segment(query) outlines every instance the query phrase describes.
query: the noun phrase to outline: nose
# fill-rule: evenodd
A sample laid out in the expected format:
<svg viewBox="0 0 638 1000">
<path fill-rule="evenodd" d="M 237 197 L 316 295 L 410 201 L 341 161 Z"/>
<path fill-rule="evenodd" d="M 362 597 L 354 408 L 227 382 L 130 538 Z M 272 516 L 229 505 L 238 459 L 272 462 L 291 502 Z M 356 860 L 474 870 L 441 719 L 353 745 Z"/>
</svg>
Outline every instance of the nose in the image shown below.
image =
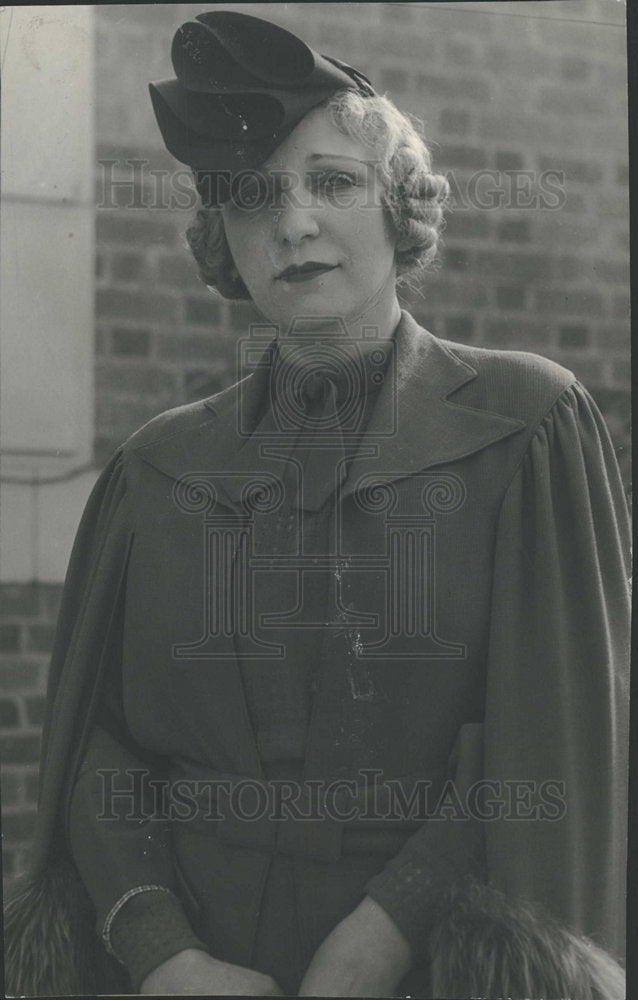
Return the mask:
<svg viewBox="0 0 638 1000">
<path fill-rule="evenodd" d="M 278 207 L 274 213 L 275 228 L 274 233 L 276 243 L 280 246 L 296 247 L 300 245 L 304 239 L 312 239 L 319 234 L 320 229 L 317 217 L 317 206 L 303 205 L 295 201 L 294 197 L 285 199 L 284 204 Z"/>
</svg>

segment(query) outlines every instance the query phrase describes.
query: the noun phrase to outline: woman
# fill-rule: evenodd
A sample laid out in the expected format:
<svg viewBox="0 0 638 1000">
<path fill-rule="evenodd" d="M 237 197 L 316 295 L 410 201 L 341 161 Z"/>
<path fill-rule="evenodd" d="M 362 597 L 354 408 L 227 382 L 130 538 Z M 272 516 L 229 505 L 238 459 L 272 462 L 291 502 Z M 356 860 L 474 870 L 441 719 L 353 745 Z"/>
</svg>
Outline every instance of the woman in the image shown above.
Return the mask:
<svg viewBox="0 0 638 1000">
<path fill-rule="evenodd" d="M 160 415 L 119 449 L 93 491 L 72 556 L 51 670 L 38 826 L 30 880 L 8 909 L 9 992 L 123 992 L 225 995 L 622 996 L 621 954 L 626 732 L 627 522 L 613 451 L 596 406 L 569 371 L 533 355 L 482 350 L 440 342 L 399 309 L 395 285 L 433 259 L 447 190 L 414 127 L 354 69 L 315 53 L 292 35 L 257 18 L 215 10 L 180 28 L 172 45 L 176 79 L 151 86 L 154 108 L 169 151 L 193 167 L 203 206 L 188 236 L 205 282 L 231 298 L 250 298 L 265 319 L 240 345 L 250 376 L 209 400 Z"/>
</svg>

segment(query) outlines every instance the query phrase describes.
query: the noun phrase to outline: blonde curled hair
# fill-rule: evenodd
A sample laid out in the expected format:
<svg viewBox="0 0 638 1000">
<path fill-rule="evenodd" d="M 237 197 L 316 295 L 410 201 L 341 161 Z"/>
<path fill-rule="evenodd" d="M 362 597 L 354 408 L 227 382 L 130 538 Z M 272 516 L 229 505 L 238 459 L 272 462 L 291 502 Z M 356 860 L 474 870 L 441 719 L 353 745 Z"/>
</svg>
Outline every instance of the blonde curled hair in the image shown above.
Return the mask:
<svg viewBox="0 0 638 1000">
<path fill-rule="evenodd" d="M 446 177 L 432 173 L 431 155 L 422 136 L 420 122 L 401 112 L 386 96 L 368 96 L 350 88 L 337 91 L 323 102 L 337 128 L 344 134 L 374 149 L 378 157 L 377 168 L 383 184 L 382 203 L 390 218 L 396 233 L 395 258 L 398 284 L 404 284 L 431 264 L 436 256 L 440 234 L 443 227 L 443 216 L 450 190 Z M 203 207 L 198 210 L 195 220 L 185 233 L 203 281 L 229 299 L 250 299 L 250 295 L 236 268 L 226 240 L 221 207 Z"/>
</svg>

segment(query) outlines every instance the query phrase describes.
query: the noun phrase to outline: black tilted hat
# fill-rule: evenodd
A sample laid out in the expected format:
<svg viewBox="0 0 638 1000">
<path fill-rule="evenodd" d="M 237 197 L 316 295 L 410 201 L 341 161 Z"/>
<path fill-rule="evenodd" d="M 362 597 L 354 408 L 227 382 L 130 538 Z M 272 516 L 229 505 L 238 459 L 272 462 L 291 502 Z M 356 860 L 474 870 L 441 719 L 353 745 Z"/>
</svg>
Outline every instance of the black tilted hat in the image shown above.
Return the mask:
<svg viewBox="0 0 638 1000">
<path fill-rule="evenodd" d="M 294 128 L 306 113 L 339 88 L 353 88 L 369 96 L 376 94 L 368 78 L 346 64 L 316 52 L 294 34 L 261 18 L 231 11 L 210 11 L 182 25 L 174 36 L 171 56 L 177 78 L 149 84 L 154 111 L 167 149 L 175 158 L 193 168 L 199 192 L 207 205 L 219 204 L 230 196 L 229 181 L 241 171 L 258 167 Z"/>
</svg>

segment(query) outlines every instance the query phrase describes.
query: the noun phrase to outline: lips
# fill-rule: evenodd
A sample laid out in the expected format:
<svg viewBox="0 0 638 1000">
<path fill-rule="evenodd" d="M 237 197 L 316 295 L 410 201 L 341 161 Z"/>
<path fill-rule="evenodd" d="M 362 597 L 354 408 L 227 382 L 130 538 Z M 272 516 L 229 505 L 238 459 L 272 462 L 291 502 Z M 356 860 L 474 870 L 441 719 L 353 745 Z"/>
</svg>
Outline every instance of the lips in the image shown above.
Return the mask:
<svg viewBox="0 0 638 1000">
<path fill-rule="evenodd" d="M 293 264 L 278 275 L 276 279 L 291 282 L 309 280 L 334 269 L 338 265 L 331 265 L 319 262 L 311 261 L 299 266 Z"/>
</svg>

